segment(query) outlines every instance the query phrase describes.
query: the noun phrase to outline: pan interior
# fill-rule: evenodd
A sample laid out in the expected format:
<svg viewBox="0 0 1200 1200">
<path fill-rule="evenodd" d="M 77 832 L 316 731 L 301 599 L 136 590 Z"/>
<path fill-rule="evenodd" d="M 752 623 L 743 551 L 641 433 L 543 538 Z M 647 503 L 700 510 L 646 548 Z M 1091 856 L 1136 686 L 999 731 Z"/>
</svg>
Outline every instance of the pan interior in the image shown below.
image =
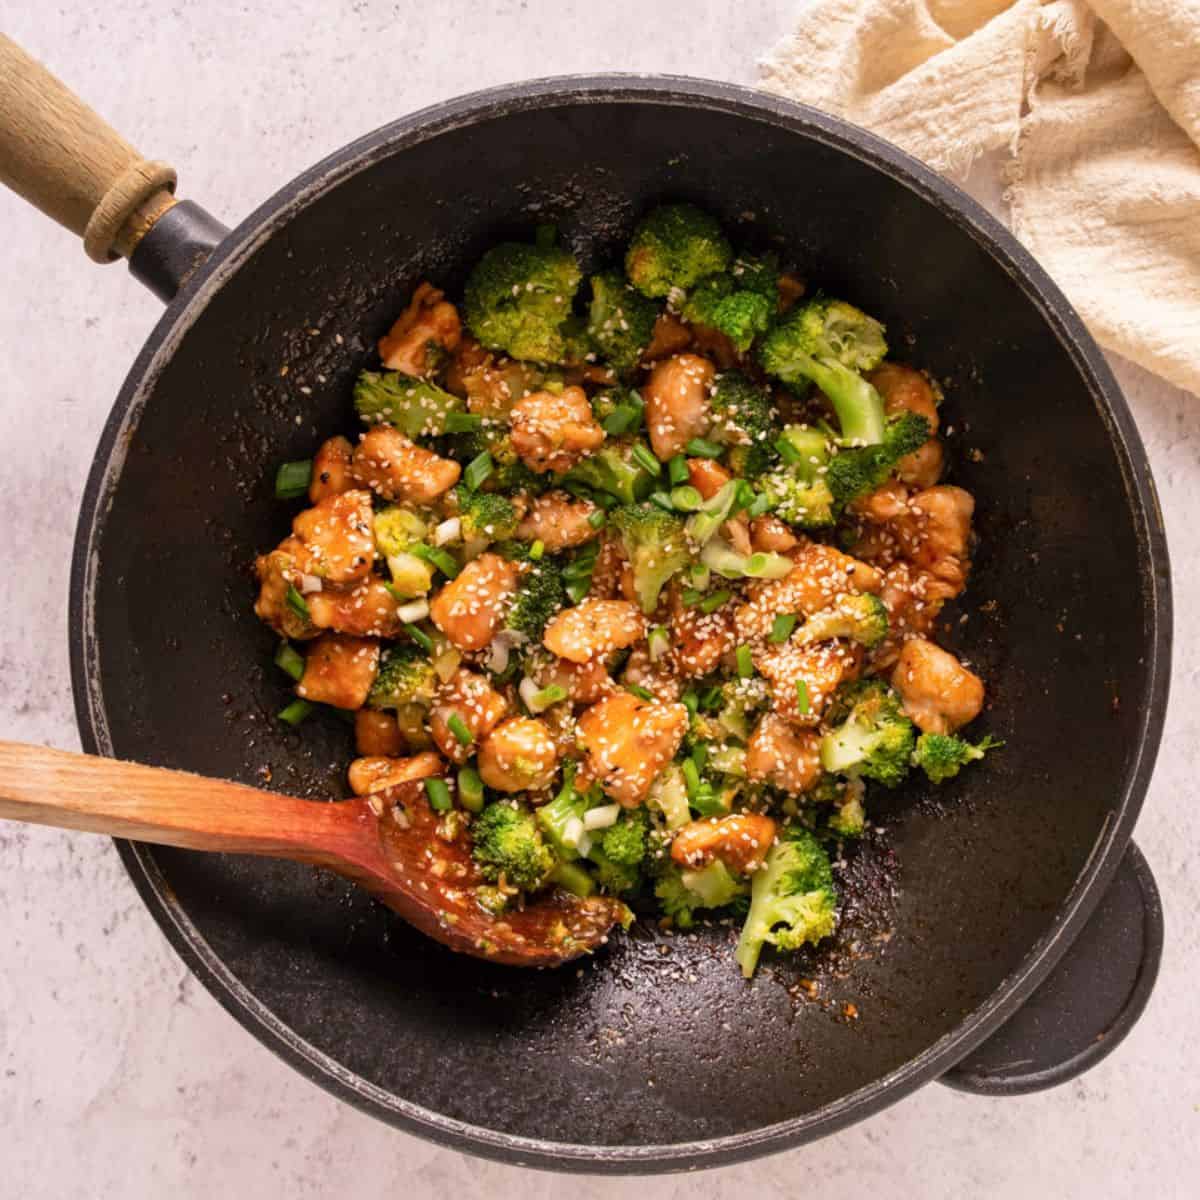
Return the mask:
<svg viewBox="0 0 1200 1200">
<path fill-rule="evenodd" d="M 689 198 L 719 215 L 737 240 L 778 247 L 811 280 L 885 320 L 895 356 L 928 368 L 945 386 L 952 480 L 975 493 L 980 546 L 964 606 L 946 613 L 950 640 L 990 685 L 985 725 L 1008 747 L 933 796 L 917 785 L 872 800 L 879 832 L 847 857 L 848 920 L 832 948 L 768 965 L 748 985 L 730 958 L 735 929 L 718 925 L 681 938 L 639 927 L 590 961 L 555 972 L 521 973 L 452 955 L 401 926 L 343 883 L 295 864 L 154 850 L 165 892 L 231 974 L 323 1061 L 376 1107 L 402 1115 L 414 1106 L 488 1130 L 555 1142 L 631 1146 L 720 1139 L 815 1113 L 917 1057 L 983 1003 L 1049 928 L 1121 798 L 1138 748 L 1152 618 L 1137 519 L 1113 436 L 1071 356 L 1016 278 L 945 212 L 871 164 L 815 138 L 735 113 L 642 99 L 627 103 L 572 102 L 494 114 L 394 148 L 283 221 L 210 300 L 152 384 L 98 526 L 88 645 L 111 753 L 310 796 L 342 795 L 351 740 L 344 724 L 315 719 L 293 734 L 272 718 L 286 700 L 286 680 L 270 664 L 275 639 L 253 618 L 250 560 L 285 535 L 292 508 L 272 498 L 277 463 L 310 455 L 318 440 L 349 427 L 351 381 L 416 282 L 428 277 L 454 294 L 475 257 L 498 239 L 551 219 L 589 266 L 612 257 L 641 209 L 659 198 Z"/>
</svg>

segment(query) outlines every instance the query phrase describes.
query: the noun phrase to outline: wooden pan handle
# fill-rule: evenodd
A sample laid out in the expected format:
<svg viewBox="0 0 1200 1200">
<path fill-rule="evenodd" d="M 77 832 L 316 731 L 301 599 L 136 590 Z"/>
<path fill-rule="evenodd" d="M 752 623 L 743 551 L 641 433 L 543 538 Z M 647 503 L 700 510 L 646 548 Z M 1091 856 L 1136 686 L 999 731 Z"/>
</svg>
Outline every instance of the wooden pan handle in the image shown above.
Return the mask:
<svg viewBox="0 0 1200 1200">
<path fill-rule="evenodd" d="M 83 238 L 85 251 L 93 261 L 104 263 L 129 255 L 144 235 L 172 204 L 177 173 L 166 163 L 147 160 L 45 68 L 10 39 L 0 33 L 0 180 L 62 225 Z"/>
<path fill-rule="evenodd" d="M 363 801 L 324 803 L 277 795 L 230 782 L 205 778 L 188 773 L 0 740 L 0 818 L 193 849 L 260 854 L 343 867 L 358 857 L 357 849 L 373 845 L 372 816 Z"/>
</svg>

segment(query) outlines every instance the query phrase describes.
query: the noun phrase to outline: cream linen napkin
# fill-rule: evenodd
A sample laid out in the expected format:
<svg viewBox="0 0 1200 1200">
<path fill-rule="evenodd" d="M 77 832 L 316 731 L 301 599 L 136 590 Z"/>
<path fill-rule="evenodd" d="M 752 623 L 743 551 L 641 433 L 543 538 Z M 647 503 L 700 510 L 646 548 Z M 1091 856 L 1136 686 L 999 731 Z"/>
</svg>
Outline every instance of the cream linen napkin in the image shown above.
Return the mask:
<svg viewBox="0 0 1200 1200">
<path fill-rule="evenodd" d="M 762 62 L 762 86 L 869 127 L 948 175 L 963 177 L 980 154 L 1001 149 L 1006 154 L 1012 229 L 1061 286 L 1101 343 L 1178 385 L 1200 394 L 1200 0 L 817 0 L 801 13 L 799 27 Z"/>
</svg>

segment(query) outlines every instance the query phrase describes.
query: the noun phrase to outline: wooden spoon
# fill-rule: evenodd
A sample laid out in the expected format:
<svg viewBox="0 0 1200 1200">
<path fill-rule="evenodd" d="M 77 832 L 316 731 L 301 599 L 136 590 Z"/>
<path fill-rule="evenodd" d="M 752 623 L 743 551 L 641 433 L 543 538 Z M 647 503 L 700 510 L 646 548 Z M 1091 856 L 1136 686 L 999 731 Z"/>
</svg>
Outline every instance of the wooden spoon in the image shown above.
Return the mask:
<svg viewBox="0 0 1200 1200">
<path fill-rule="evenodd" d="M 484 882 L 462 834 L 450 842 L 437 833 L 442 818 L 430 808 L 421 782 L 408 782 L 360 799 L 326 802 L 299 799 L 182 772 L 0 740 L 0 818 L 78 830 L 189 849 L 254 854 L 295 860 L 325 867 L 363 887 L 421 931 L 456 951 L 516 966 L 555 966 L 593 950 L 604 942 L 613 924 L 630 920 L 627 907 L 613 898 L 597 896 L 581 899 L 558 889 L 540 894 L 522 909 L 494 918 L 477 904 L 473 888 Z"/>
</svg>

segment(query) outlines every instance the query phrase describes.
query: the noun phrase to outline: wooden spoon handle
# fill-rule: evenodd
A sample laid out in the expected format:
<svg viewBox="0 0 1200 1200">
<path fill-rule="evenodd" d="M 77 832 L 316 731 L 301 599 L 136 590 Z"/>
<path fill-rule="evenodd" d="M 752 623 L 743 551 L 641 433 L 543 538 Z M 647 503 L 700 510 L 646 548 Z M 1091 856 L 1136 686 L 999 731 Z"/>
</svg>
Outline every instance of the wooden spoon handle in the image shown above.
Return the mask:
<svg viewBox="0 0 1200 1200">
<path fill-rule="evenodd" d="M 362 801 L 324 803 L 277 795 L 238 784 L 177 771 L 0 740 L 0 818 L 78 830 L 192 849 L 260 854 L 343 867 L 373 847 L 373 815 Z"/>
<path fill-rule="evenodd" d="M 174 202 L 175 170 L 164 162 L 148 161 L 41 64 L 0 33 L 0 181 L 83 239 L 86 253 L 101 264 L 129 254 L 152 225 Z"/>
</svg>

